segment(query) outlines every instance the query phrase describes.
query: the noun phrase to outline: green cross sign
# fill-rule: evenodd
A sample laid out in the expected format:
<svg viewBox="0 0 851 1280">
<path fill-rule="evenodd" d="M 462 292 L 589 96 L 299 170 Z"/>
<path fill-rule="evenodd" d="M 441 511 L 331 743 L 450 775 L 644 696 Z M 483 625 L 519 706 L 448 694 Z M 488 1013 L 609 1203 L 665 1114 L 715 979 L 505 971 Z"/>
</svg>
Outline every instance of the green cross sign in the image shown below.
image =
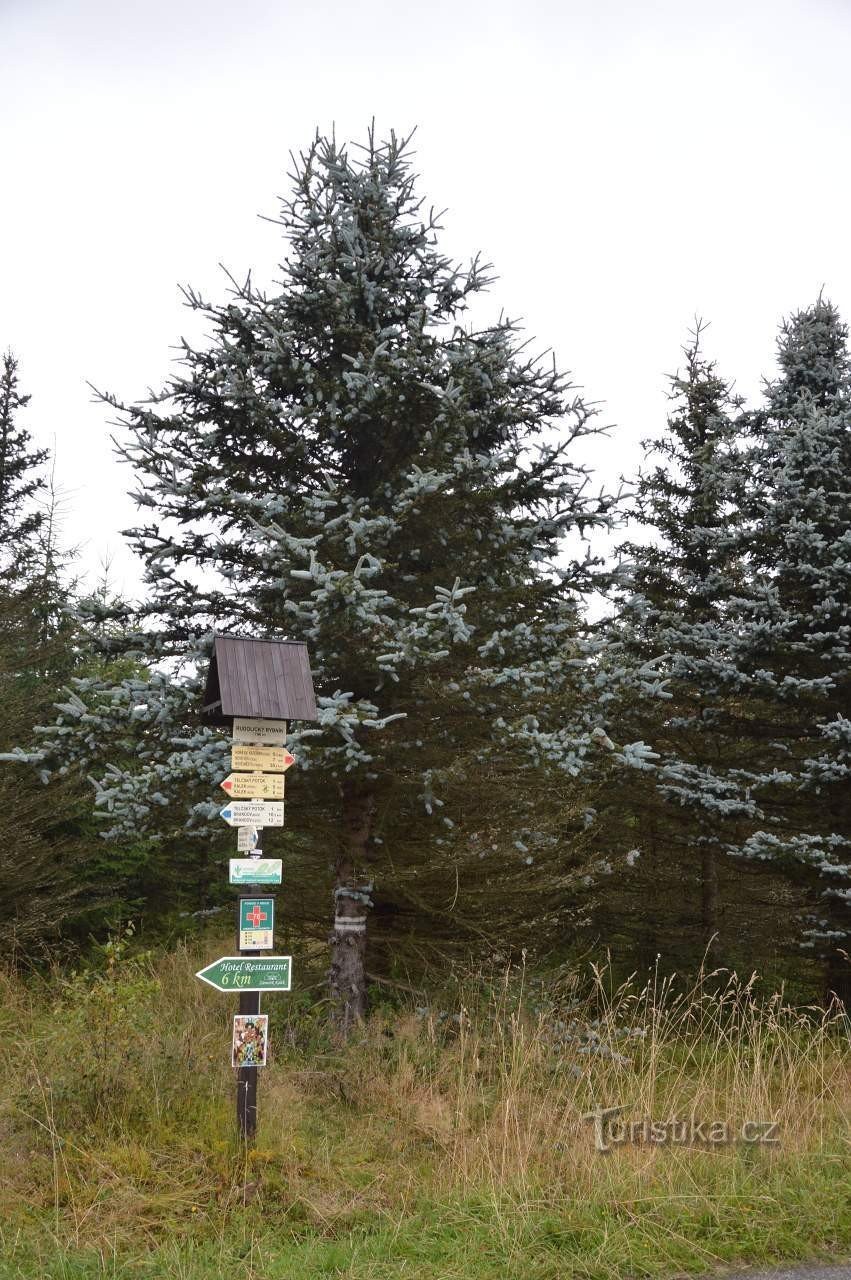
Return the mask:
<svg viewBox="0 0 851 1280">
<path fill-rule="evenodd" d="M 239 905 L 239 949 L 271 950 L 273 946 L 274 916 L 274 899 L 270 897 L 241 897 Z"/>
</svg>

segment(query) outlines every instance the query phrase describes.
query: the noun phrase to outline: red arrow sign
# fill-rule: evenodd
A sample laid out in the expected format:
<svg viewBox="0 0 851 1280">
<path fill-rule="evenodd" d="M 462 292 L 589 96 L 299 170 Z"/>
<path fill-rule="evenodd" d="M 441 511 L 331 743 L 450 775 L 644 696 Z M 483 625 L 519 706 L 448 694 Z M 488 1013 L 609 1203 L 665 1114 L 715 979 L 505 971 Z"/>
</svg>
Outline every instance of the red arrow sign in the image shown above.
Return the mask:
<svg viewBox="0 0 851 1280">
<path fill-rule="evenodd" d="M 221 788 L 234 797 L 251 798 L 284 799 L 285 781 L 281 773 L 255 773 L 233 773 L 221 782 Z"/>
</svg>

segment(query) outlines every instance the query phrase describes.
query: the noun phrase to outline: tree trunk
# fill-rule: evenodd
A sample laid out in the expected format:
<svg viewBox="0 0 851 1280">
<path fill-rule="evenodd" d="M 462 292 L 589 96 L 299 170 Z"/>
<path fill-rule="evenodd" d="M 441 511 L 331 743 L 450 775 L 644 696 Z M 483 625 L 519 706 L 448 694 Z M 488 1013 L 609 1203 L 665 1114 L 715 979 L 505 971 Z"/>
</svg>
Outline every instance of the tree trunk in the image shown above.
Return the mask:
<svg viewBox="0 0 851 1280">
<path fill-rule="evenodd" d="M 701 912 L 704 946 L 707 953 L 714 950 L 716 937 L 718 931 L 720 899 L 716 851 L 714 847 L 704 845 L 701 860 Z"/>
<path fill-rule="evenodd" d="M 841 1001 L 847 1010 L 851 1009 L 851 965 L 848 954 L 840 949 L 832 949 L 825 962 L 825 973 L 823 999 L 827 1007 L 835 1000 Z"/>
<path fill-rule="evenodd" d="M 334 1023 L 339 1036 L 345 1039 L 366 1014 L 366 981 L 365 968 L 368 913 L 372 906 L 372 883 L 365 874 L 369 861 L 369 844 L 375 813 L 375 798 L 370 791 L 354 783 L 344 783 L 341 789 L 342 806 L 341 839 L 335 867 L 334 922 L 330 940 L 331 946 L 330 987 L 334 1010 Z"/>
</svg>

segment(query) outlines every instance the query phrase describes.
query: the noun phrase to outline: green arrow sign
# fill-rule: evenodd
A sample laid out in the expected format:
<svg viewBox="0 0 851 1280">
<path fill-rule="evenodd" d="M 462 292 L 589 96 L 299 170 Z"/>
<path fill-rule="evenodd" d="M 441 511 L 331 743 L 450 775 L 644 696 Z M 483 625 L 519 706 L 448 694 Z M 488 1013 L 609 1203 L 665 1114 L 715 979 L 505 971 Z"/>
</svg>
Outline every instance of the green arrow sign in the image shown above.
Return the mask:
<svg viewBox="0 0 851 1280">
<path fill-rule="evenodd" d="M 219 959 L 196 973 L 197 977 L 220 991 L 244 990 L 253 991 L 289 991 L 291 987 L 291 956 L 271 956 L 257 957 L 227 956 Z"/>
</svg>

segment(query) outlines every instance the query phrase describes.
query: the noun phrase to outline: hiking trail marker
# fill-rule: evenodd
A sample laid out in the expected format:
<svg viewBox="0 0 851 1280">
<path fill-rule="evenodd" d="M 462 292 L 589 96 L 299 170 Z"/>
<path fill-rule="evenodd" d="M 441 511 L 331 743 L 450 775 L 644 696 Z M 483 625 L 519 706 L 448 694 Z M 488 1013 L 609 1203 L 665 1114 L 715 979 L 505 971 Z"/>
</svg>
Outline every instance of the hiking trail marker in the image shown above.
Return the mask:
<svg viewBox="0 0 851 1280">
<path fill-rule="evenodd" d="M 237 801 L 232 802 L 220 811 L 220 815 L 231 827 L 284 827 L 284 802 L 252 801 Z"/>
<path fill-rule="evenodd" d="M 279 774 L 253 772 L 255 773 L 232 773 L 219 784 L 233 798 L 252 798 L 278 800 L 284 799 L 284 777 Z"/>
<path fill-rule="evenodd" d="M 295 761 L 295 757 L 283 747 L 267 746 L 234 743 L 231 748 L 231 769 L 236 770 L 259 771 L 277 773 L 284 773 Z"/>
</svg>

